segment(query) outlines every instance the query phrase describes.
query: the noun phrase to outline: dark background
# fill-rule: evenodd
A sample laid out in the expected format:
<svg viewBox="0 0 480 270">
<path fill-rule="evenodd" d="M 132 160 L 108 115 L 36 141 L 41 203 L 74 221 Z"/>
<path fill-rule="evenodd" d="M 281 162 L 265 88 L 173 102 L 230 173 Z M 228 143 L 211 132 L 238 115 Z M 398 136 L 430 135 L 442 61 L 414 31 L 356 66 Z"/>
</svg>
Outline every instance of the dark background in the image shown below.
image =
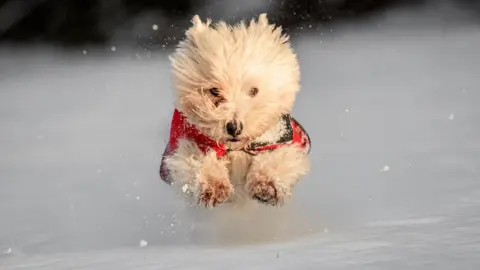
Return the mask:
<svg viewBox="0 0 480 270">
<path fill-rule="evenodd" d="M 352 23 L 360 20 L 364 22 L 373 16 L 388 9 L 405 7 L 421 9 L 431 2 L 442 2 L 467 12 L 469 19 L 479 17 L 480 3 L 474 0 L 355 0 L 256 0 L 239 1 L 227 0 L 176 0 L 172 1 L 150 0 L 0 0 L 0 44 L 14 44 L 27 45 L 38 43 L 68 48 L 91 46 L 101 46 L 124 45 L 151 50 L 170 48 L 176 44 L 176 40 L 181 39 L 193 14 L 231 21 L 242 19 L 250 19 L 262 12 L 268 12 L 271 20 L 282 25 L 287 33 L 294 34 L 300 31 L 314 31 L 322 27 L 329 27 L 333 24 Z M 155 31 L 151 31 L 154 24 L 159 28 Z"/>
</svg>

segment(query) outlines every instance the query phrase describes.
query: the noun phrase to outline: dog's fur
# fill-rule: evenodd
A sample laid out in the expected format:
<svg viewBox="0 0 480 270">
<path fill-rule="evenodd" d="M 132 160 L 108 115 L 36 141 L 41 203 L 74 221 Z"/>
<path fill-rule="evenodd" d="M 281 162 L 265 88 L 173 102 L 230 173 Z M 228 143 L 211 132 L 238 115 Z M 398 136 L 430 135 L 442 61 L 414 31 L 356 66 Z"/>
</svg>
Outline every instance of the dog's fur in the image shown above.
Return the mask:
<svg viewBox="0 0 480 270">
<path fill-rule="evenodd" d="M 213 25 L 210 19 L 203 23 L 198 15 L 192 18 L 193 25 L 187 30 L 185 40 L 181 41 L 174 54 L 170 56 L 173 72 L 173 85 L 176 96 L 176 108 L 194 125 L 203 133 L 218 143 L 227 145 L 231 149 L 240 149 L 249 143 L 252 139 L 261 137 L 274 139 L 277 133 L 277 121 L 281 115 L 291 113 L 296 96 L 300 89 L 300 74 L 298 61 L 289 43 L 289 37 L 281 33 L 281 28 L 269 23 L 266 14 L 261 14 L 257 21 L 253 20 L 248 24 L 242 22 L 232 27 L 221 20 Z M 225 158 L 218 158 L 213 150 L 203 154 L 194 142 L 181 139 L 175 152 L 164 160 L 175 184 L 191 195 L 198 204 L 210 207 L 229 201 L 244 201 L 250 199 L 255 199 L 269 205 L 282 206 L 291 195 L 293 187 L 309 171 L 310 167 L 308 155 L 301 149 L 294 145 L 285 146 L 253 156 L 241 151 L 229 151 Z M 226 123 L 234 119 L 242 122 L 244 127 L 237 143 L 229 141 L 230 137 L 225 130 Z M 208 91 L 212 88 L 218 88 L 220 95 L 215 97 Z M 258 93 L 254 97 L 251 90 L 258 88 Z"/>
</svg>

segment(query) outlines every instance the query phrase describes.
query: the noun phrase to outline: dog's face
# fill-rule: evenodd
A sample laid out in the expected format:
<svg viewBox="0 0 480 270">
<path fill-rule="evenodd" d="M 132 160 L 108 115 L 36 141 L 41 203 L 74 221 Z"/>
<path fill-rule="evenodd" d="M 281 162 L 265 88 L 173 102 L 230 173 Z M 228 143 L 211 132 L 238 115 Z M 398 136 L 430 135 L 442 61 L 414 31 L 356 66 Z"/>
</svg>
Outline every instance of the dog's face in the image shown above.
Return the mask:
<svg viewBox="0 0 480 270">
<path fill-rule="evenodd" d="M 265 14 L 261 14 L 257 22 L 252 20 L 247 26 L 244 22 L 234 26 L 230 26 L 221 21 L 212 26 L 210 19 L 203 23 L 197 15 L 192 20 L 193 24 L 186 34 L 186 39 L 180 43 L 176 51 L 170 58 L 173 70 L 173 84 L 177 99 L 177 108 L 201 131 L 218 142 L 223 143 L 230 141 L 246 141 L 260 136 L 275 124 L 282 115 L 291 111 L 299 88 L 300 73 L 297 59 L 290 46 L 287 36 L 281 34 L 281 30 L 268 22 Z"/>
</svg>

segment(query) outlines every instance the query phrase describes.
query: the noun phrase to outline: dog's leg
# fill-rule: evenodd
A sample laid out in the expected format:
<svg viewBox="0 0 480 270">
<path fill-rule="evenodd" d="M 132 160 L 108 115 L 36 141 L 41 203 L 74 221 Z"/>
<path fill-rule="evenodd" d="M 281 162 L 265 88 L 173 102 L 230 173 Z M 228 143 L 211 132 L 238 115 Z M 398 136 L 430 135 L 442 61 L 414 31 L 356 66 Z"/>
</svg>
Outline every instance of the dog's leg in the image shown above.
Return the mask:
<svg viewBox="0 0 480 270">
<path fill-rule="evenodd" d="M 295 146 L 284 146 L 269 152 L 260 154 L 254 157 L 253 161 L 246 179 L 246 183 L 245 187 L 250 197 L 264 204 L 275 206 L 284 204 L 287 199 L 291 196 L 292 187 L 305 175 L 309 172 L 310 166 L 308 157 L 302 150 Z"/>
<path fill-rule="evenodd" d="M 198 147 L 194 143 L 187 140 L 180 140 L 177 150 L 170 156 L 166 158 L 165 165 L 175 186 L 180 186 L 183 192 L 191 195 L 198 204 L 208 207 L 213 207 L 226 201 L 234 189 L 229 180 L 228 170 L 226 166 L 226 160 L 218 160 L 214 151 L 203 154 Z"/>
</svg>

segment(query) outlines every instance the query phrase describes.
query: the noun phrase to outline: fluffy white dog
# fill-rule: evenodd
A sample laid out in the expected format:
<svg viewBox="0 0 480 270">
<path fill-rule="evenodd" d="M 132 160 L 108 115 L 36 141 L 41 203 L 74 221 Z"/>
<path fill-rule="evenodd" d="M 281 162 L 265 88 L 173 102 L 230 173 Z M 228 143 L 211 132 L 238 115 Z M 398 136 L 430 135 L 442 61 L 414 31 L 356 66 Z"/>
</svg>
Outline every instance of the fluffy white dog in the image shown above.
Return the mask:
<svg viewBox="0 0 480 270">
<path fill-rule="evenodd" d="M 281 206 L 288 200 L 296 183 L 309 172 L 310 139 L 306 131 L 290 114 L 300 87 L 300 74 L 298 61 L 289 43 L 289 37 L 281 33 L 281 28 L 269 23 L 266 14 L 261 14 L 257 21 L 253 20 L 248 24 L 243 22 L 232 26 L 222 21 L 212 24 L 210 19 L 203 23 L 198 15 L 192 18 L 193 25 L 186 31 L 186 38 L 180 42 L 175 52 L 170 56 L 173 72 L 173 84 L 176 100 L 170 131 L 170 138 L 165 150 L 160 170 L 161 178 L 168 183 L 178 187 L 198 204 L 211 208 L 225 202 L 235 202 L 253 200 L 272 206 Z"/>
</svg>

